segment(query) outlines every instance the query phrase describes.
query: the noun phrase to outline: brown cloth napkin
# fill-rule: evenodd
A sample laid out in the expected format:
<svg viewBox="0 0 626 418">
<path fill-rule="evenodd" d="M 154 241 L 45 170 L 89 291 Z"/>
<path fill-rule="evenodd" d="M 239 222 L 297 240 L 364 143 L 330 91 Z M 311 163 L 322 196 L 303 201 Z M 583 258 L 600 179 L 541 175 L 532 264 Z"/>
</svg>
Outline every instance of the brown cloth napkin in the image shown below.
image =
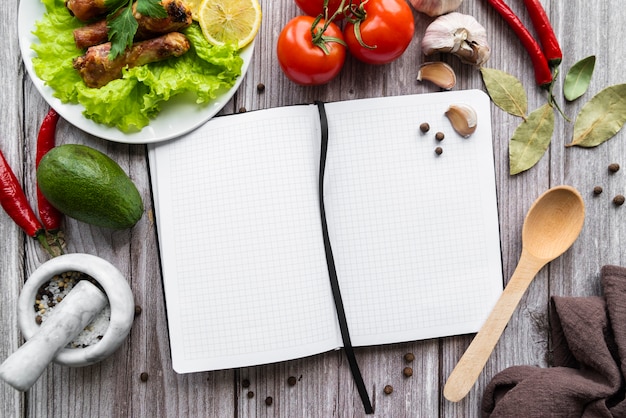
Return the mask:
<svg viewBox="0 0 626 418">
<path fill-rule="evenodd" d="M 497 374 L 488 385 L 485 391 L 482 404 L 483 417 L 529 418 L 542 417 L 626 417 L 625 381 L 626 369 L 626 268 L 617 266 L 604 266 L 601 270 L 601 281 L 604 295 L 589 297 L 552 297 L 550 305 L 551 314 L 550 320 L 553 348 L 553 367 L 543 368 L 532 366 L 513 366 Z"/>
</svg>

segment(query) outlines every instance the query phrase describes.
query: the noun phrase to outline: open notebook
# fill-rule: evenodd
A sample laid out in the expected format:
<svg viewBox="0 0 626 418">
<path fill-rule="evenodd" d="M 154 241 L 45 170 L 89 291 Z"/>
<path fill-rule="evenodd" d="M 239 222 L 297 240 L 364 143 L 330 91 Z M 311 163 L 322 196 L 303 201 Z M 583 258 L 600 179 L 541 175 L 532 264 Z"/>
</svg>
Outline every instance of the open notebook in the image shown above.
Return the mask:
<svg viewBox="0 0 626 418">
<path fill-rule="evenodd" d="M 320 161 L 320 114 L 316 105 L 294 105 L 214 118 L 200 128 L 175 140 L 148 146 L 174 370 L 181 373 L 257 365 L 313 355 L 342 347 L 342 342 L 330 285 L 322 234 L 318 188 Z M 324 197 L 329 235 L 353 346 L 377 345 L 477 332 L 503 289 L 489 99 L 482 91 L 471 90 L 325 103 L 329 136 L 324 181 Z M 454 132 L 443 112 L 453 103 L 468 103 L 478 113 L 478 128 L 470 138 L 463 138 Z M 426 135 L 418 129 L 421 122 L 429 122 L 431 129 Z M 438 130 L 446 135 L 441 143 L 433 137 Z M 433 152 L 438 145 L 444 150 L 440 156 Z"/>
</svg>

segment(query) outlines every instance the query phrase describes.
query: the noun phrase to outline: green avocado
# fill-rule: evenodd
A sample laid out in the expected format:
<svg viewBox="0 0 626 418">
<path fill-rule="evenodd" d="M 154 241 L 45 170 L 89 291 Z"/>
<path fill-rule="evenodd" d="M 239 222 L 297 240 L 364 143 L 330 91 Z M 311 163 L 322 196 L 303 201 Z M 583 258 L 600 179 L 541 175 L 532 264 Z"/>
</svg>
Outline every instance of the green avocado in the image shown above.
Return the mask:
<svg viewBox="0 0 626 418">
<path fill-rule="evenodd" d="M 87 146 L 74 144 L 56 146 L 41 158 L 37 171 L 37 182 L 41 192 L 51 204 L 64 214 L 70 217 L 89 224 L 114 229 L 123 229 L 133 227 L 142 216 L 144 209 L 141 197 L 135 185 L 119 165 L 108 156 L 99 151 Z"/>
</svg>

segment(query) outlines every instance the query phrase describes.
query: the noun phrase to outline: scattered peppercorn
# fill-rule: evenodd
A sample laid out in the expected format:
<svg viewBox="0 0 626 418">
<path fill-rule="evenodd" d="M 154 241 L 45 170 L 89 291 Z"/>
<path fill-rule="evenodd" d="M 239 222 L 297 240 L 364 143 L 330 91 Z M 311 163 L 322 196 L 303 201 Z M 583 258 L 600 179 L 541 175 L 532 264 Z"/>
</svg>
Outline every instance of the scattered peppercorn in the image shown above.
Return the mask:
<svg viewBox="0 0 626 418">
<path fill-rule="evenodd" d="M 37 315 L 35 319 L 36 319 L 36 323 L 39 325 L 41 325 L 41 324 L 43 320 L 41 316 L 42 315 Z"/>
<path fill-rule="evenodd" d="M 441 155 L 443 153 L 443 149 L 441 147 L 437 147 L 435 148 L 435 152 L 437 155 Z"/>
<path fill-rule="evenodd" d="M 599 195 L 603 192 L 603 188 L 600 186 L 595 186 L 593 190 L 594 195 Z"/>
<path fill-rule="evenodd" d="M 413 353 L 406 353 L 404 356 L 405 361 L 410 362 L 414 361 L 415 357 Z"/>
<path fill-rule="evenodd" d="M 144 372 L 143 371 L 140 375 L 140 379 L 142 382 L 146 382 L 147 381 L 149 377 L 148 373 Z"/>
<path fill-rule="evenodd" d="M 410 367 L 406 367 L 403 369 L 403 373 L 405 377 L 411 377 L 413 374 L 413 369 Z"/>
<path fill-rule="evenodd" d="M 620 206 L 624 204 L 626 199 L 624 196 L 625 195 L 616 195 L 613 200 L 613 202 L 616 206 Z"/>
<path fill-rule="evenodd" d="M 390 385 L 386 385 L 383 390 L 386 395 L 388 395 L 392 393 L 393 391 L 393 387 Z"/>
<path fill-rule="evenodd" d="M 244 388 L 248 388 L 250 385 L 250 381 L 248 379 L 244 379 L 242 382 L 242 387 Z"/>
<path fill-rule="evenodd" d="M 239 113 L 244 113 L 248 110 L 244 107 L 240 107 L 239 109 Z"/>
<path fill-rule="evenodd" d="M 608 170 L 612 173 L 615 173 L 619 171 L 620 167 L 620 165 L 616 163 L 612 163 L 608 166 Z"/>
<path fill-rule="evenodd" d="M 254 397 L 254 393 L 253 391 L 249 391 L 247 394 L 247 397 L 250 399 Z"/>
<path fill-rule="evenodd" d="M 136 317 L 140 315 L 142 311 L 142 310 L 141 306 L 137 305 L 136 305 L 134 309 L 134 316 Z"/>
<path fill-rule="evenodd" d="M 265 90 L 265 85 L 262 83 L 258 83 L 257 86 L 257 92 L 259 93 L 263 93 Z"/>
<path fill-rule="evenodd" d="M 425 123 L 420 124 L 420 128 L 421 132 L 425 133 L 429 131 L 430 129 L 430 125 L 428 123 L 424 122 Z"/>
<path fill-rule="evenodd" d="M 439 141 L 442 141 L 445 137 L 444 133 L 442 132 L 437 132 L 435 135 L 435 139 Z"/>
<path fill-rule="evenodd" d="M 297 381 L 296 377 L 292 376 L 290 376 L 287 380 L 288 384 L 291 386 L 295 386 L 297 382 Z"/>
<path fill-rule="evenodd" d="M 267 406 L 271 406 L 273 403 L 273 398 L 270 396 L 269 396 L 265 399 L 265 403 Z"/>
</svg>

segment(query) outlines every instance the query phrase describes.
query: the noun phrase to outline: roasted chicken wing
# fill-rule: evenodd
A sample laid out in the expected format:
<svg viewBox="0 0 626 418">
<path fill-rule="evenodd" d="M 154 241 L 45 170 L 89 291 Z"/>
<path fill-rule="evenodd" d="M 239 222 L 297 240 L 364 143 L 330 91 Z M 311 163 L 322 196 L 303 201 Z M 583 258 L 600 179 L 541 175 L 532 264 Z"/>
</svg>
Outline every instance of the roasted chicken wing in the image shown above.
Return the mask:
<svg viewBox="0 0 626 418">
<path fill-rule="evenodd" d="M 84 55 L 75 59 L 73 63 L 74 68 L 78 71 L 87 86 L 94 88 L 100 88 L 113 80 L 121 78 L 123 68 L 127 67 L 131 68 L 166 59 L 183 55 L 190 47 L 189 40 L 182 34 L 178 32 L 172 32 L 165 35 L 136 43 L 124 53 L 112 60 L 108 58 L 111 46 L 109 42 L 88 48 Z"/>
<path fill-rule="evenodd" d="M 66 0 L 65 4 L 71 14 L 81 21 L 86 22 L 92 21 L 105 15 L 108 9 L 105 4 L 105 0 Z"/>
<path fill-rule="evenodd" d="M 149 39 L 167 33 L 175 31 L 180 31 L 192 24 L 191 9 L 181 0 L 163 0 L 161 3 L 164 7 L 168 15 L 166 18 L 156 18 L 144 16 L 137 12 L 133 5 L 133 13 L 138 23 L 138 27 L 135 39 L 137 41 Z M 94 45 L 97 45 L 108 41 L 108 29 L 106 19 L 75 29 L 73 33 L 76 45 L 80 49 L 84 49 Z"/>
</svg>

